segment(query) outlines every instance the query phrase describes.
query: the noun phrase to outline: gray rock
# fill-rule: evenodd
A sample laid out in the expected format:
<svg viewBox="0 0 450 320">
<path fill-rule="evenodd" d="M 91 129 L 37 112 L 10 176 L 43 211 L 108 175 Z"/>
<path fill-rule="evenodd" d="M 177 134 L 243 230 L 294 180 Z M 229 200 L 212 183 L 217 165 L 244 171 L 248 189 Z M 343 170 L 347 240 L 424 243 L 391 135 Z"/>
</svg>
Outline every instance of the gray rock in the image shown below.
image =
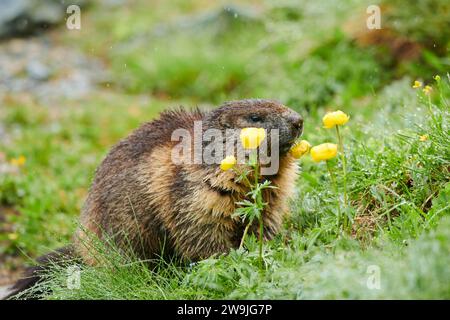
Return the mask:
<svg viewBox="0 0 450 320">
<path fill-rule="evenodd" d="M 47 80 L 50 76 L 50 69 L 45 65 L 39 61 L 30 61 L 27 65 L 26 69 L 28 74 L 31 78 L 36 80 L 41 81 Z"/>
<path fill-rule="evenodd" d="M 3 23 L 3 22 L 12 20 L 15 18 L 27 8 L 27 1 L 25 0 L 0 0 L 0 22 Z"/>
<path fill-rule="evenodd" d="M 111 77 L 102 61 L 88 56 L 77 50 L 60 45 L 44 35 L 26 39 L 16 39 L 0 42 L 0 107 L 4 97 L 8 95 L 31 95 L 42 103 L 46 103 L 63 98 L 72 99 L 82 98 L 94 91 L 97 86 L 109 81 Z M 0 139 L 2 133 L 0 125 Z"/>
<path fill-rule="evenodd" d="M 66 10 L 69 5 L 75 4 L 81 6 L 85 5 L 86 1 L 84 0 L 0 0 L 0 38 L 4 38 L 33 33 L 41 29 L 63 22 L 66 16 Z"/>
</svg>

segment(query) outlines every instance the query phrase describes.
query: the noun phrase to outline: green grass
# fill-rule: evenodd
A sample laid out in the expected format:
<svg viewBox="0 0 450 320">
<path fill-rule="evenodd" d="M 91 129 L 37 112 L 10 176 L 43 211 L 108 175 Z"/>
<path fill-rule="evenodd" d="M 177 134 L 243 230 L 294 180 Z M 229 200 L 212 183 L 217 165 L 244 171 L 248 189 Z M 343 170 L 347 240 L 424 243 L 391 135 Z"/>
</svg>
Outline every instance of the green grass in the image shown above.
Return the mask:
<svg viewBox="0 0 450 320">
<path fill-rule="evenodd" d="M 82 101 L 61 101 L 59 105 L 42 105 L 11 94 L 0 110 L 0 122 L 8 132 L 8 139 L 0 142 L 0 149 L 7 161 L 25 155 L 26 164 L 14 172 L 0 175 L 0 206 L 15 209 L 0 224 L 0 255 L 28 255 L 33 257 L 69 243 L 95 169 L 110 147 L 144 121 L 150 120 L 165 108 L 177 106 L 216 105 L 226 100 L 251 97 L 263 97 L 279 99 L 302 114 L 305 119 L 304 138 L 314 144 L 336 142 L 335 131 L 322 128 L 321 118 L 327 110 L 341 109 L 352 117 L 342 129 L 347 157 L 350 205 L 344 212 L 352 224 L 347 234 L 338 227 L 336 201 L 343 196 L 334 192 L 324 163 L 316 164 L 308 157 L 302 158 L 297 194 L 291 205 L 292 213 L 279 236 L 265 245 L 265 268 L 260 269 L 256 239 L 248 238 L 248 251 L 233 251 L 227 256 L 215 257 L 191 266 L 161 261 L 156 270 L 150 270 L 145 263 L 112 250 L 104 252 L 106 265 L 96 268 L 82 266 L 81 290 L 66 289 L 67 269 L 56 267 L 43 285 L 52 289 L 51 299 L 120 299 L 293 298 L 450 298 L 448 264 L 450 242 L 449 205 L 450 151 L 448 54 L 438 49 L 448 45 L 448 38 L 432 28 L 420 28 L 420 19 L 412 40 L 433 39 L 440 45 L 436 51 L 424 40 L 425 49 L 416 60 L 397 61 L 380 46 L 362 47 L 344 27 L 352 17 L 365 12 L 366 1 L 354 1 L 333 5 L 323 1 L 245 2 L 237 16 L 203 1 L 177 1 L 170 5 L 160 2 L 150 7 L 145 1 L 137 0 L 125 12 L 115 7 L 105 10 L 96 4 L 85 14 L 81 33 L 58 33 L 59 41 L 105 60 L 112 74 L 109 85 Z M 367 267 L 379 266 L 381 283 L 380 290 L 369 290 L 366 284 L 368 278 Z M 416 77 L 433 86 L 431 99 L 410 87 Z M 403 19 L 394 31 L 404 36 L 414 27 L 414 19 Z M 338 177 L 339 190 L 343 191 L 340 162 L 333 160 L 332 165 Z M 437 15 L 436 26 L 449 21 Z M 438 72 L 443 80 L 437 82 L 431 78 Z M 429 138 L 425 141 L 418 139 L 424 135 Z"/>
<path fill-rule="evenodd" d="M 54 267 L 51 278 L 47 278 L 41 287 L 53 289 L 53 293 L 46 298 L 53 299 L 437 299 L 448 299 L 450 295 L 450 272 L 448 268 L 450 253 L 448 244 L 450 240 L 450 221 L 448 216 L 440 222 L 440 227 L 401 247 L 386 243 L 381 249 L 362 250 L 353 240 L 341 239 L 335 243 L 335 249 L 333 253 L 314 248 L 309 248 L 305 239 L 298 238 L 291 241 L 290 245 L 280 248 L 279 243 L 266 248 L 265 257 L 268 263 L 265 271 L 259 268 L 256 240 L 249 244 L 250 252 L 233 251 L 226 257 L 205 260 L 190 268 L 162 262 L 154 271 L 150 271 L 147 265 L 129 257 L 125 258 L 116 252 L 108 252 L 108 263 L 98 268 L 80 267 L 81 275 L 81 285 L 79 289 L 68 290 L 66 286 L 67 276 L 67 267 Z M 374 275 L 379 282 L 379 286 L 370 286 Z"/>
</svg>

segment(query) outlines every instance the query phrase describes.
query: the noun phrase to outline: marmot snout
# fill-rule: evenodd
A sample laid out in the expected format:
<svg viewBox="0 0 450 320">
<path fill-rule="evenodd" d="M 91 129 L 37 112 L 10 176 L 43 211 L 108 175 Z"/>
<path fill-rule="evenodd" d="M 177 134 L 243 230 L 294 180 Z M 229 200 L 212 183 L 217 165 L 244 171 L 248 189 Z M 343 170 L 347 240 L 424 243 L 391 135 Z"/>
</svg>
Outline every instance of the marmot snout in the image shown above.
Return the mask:
<svg viewBox="0 0 450 320">
<path fill-rule="evenodd" d="M 239 245 L 244 226 L 240 219 L 232 216 L 236 209 L 236 202 L 244 199 L 247 190 L 235 180 L 233 171 L 221 172 L 219 165 L 191 164 L 175 165 L 171 159 L 171 153 L 174 143 L 171 139 L 172 131 L 182 128 L 192 132 L 195 121 L 202 121 L 204 128 L 212 128 L 224 131 L 231 128 L 260 127 L 270 130 L 277 129 L 279 133 L 280 162 L 277 174 L 263 178 L 271 180 L 276 189 L 267 189 L 264 197 L 268 205 L 263 214 L 265 238 L 270 239 L 279 231 L 283 218 L 288 213 L 288 201 L 293 192 L 297 175 L 297 164 L 287 151 L 302 131 L 303 119 L 294 111 L 275 101 L 254 99 L 228 102 L 210 112 L 167 111 L 162 113 L 159 119 L 146 123 L 115 145 L 98 168 L 81 216 L 81 228 L 76 232 L 75 245 L 77 252 L 87 263 L 94 264 L 93 253 L 88 249 L 90 237 L 86 237 L 86 230 L 101 238 L 110 237 L 119 248 L 127 249 L 130 245 L 138 256 L 145 259 L 156 258 L 164 253 L 192 260 L 204 259 L 214 254 L 225 253 Z M 249 231 L 258 233 L 257 225 Z"/>
</svg>

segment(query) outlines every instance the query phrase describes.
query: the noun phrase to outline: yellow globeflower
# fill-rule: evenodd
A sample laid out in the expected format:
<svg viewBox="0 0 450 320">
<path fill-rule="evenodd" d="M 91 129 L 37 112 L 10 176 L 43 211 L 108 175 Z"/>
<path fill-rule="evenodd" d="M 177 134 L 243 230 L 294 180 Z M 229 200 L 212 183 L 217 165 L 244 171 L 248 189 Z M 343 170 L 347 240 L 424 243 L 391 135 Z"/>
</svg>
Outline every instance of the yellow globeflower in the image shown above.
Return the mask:
<svg viewBox="0 0 450 320">
<path fill-rule="evenodd" d="M 298 159 L 309 152 L 311 145 L 308 141 L 304 140 L 301 140 L 301 141 L 295 144 L 294 145 L 290 150 L 291 155 L 295 158 Z"/>
<path fill-rule="evenodd" d="M 337 154 L 338 146 L 335 144 L 329 143 L 325 143 L 317 146 L 312 147 L 310 151 L 312 159 L 317 162 L 323 161 L 324 160 L 328 160 L 334 158 Z"/>
<path fill-rule="evenodd" d="M 412 87 L 414 88 L 414 89 L 422 87 L 423 83 L 417 80 L 415 81 L 414 82 Z"/>
<path fill-rule="evenodd" d="M 26 158 L 23 156 L 19 156 L 18 158 L 14 158 L 10 160 L 11 164 L 19 167 L 24 165 L 26 161 Z"/>
<path fill-rule="evenodd" d="M 225 171 L 229 170 L 235 166 L 236 162 L 236 158 L 232 155 L 228 156 L 224 159 L 221 161 L 220 168 L 221 170 Z"/>
<path fill-rule="evenodd" d="M 428 85 L 424 87 L 423 91 L 426 95 L 430 95 L 433 89 L 431 86 Z"/>
<path fill-rule="evenodd" d="M 8 235 L 8 239 L 12 241 L 17 240 L 18 238 L 18 234 L 16 233 L 9 233 Z"/>
<path fill-rule="evenodd" d="M 250 127 L 251 128 L 246 128 L 242 129 L 240 135 L 240 139 L 242 144 L 245 149 L 256 149 L 261 143 L 265 138 L 266 134 L 265 130 L 264 128 L 260 128 Z"/>
<path fill-rule="evenodd" d="M 322 120 L 325 128 L 331 128 L 337 125 L 343 125 L 347 123 L 350 117 L 342 111 L 338 110 L 339 111 L 330 112 L 325 115 Z"/>
</svg>

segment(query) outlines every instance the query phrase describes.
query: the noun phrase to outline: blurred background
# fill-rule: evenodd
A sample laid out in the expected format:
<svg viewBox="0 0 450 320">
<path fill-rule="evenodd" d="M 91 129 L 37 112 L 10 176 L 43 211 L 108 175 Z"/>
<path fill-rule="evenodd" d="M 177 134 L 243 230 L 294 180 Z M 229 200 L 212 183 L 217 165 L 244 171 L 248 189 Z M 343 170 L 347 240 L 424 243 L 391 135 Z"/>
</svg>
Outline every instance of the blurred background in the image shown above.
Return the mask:
<svg viewBox="0 0 450 320">
<path fill-rule="evenodd" d="M 386 118 L 377 119 L 378 106 L 390 105 L 390 109 L 382 109 L 384 118 L 395 108 L 393 101 L 405 101 L 414 94 L 409 91 L 413 79 L 426 80 L 448 71 L 450 64 L 450 2 L 446 0 L 424 0 L 420 1 L 394 0 L 377 2 L 361 0 L 333 1 L 318 0 L 242 1 L 83 0 L 75 1 L 0 0 L 0 285 L 9 283 L 17 276 L 27 256 L 34 257 L 69 241 L 96 166 L 112 145 L 141 123 L 157 115 L 163 109 L 180 105 L 213 107 L 227 100 L 256 97 L 277 99 L 302 113 L 306 119 L 305 136 L 313 142 L 321 140 L 314 125 L 308 125 L 308 117 L 313 118 L 325 110 L 339 108 L 352 113 L 352 118 L 380 124 L 373 131 L 383 130 Z M 371 30 L 367 28 L 368 6 L 374 4 L 381 8 L 381 29 Z M 76 19 L 66 9 L 74 3 L 80 8 L 80 28 L 70 29 Z"/>
</svg>

